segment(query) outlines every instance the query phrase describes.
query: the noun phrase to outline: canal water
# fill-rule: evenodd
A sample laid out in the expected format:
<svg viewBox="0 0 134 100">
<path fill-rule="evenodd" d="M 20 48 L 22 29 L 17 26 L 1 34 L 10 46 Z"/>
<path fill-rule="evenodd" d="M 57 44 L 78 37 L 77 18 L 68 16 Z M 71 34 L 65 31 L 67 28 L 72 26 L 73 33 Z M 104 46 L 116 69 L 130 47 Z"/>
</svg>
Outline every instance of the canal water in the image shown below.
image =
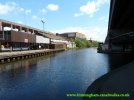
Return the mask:
<svg viewBox="0 0 134 100">
<path fill-rule="evenodd" d="M 76 97 L 67 97 L 66 94 L 77 93 L 85 93 L 86 90 L 91 83 L 96 79 L 105 74 L 110 70 L 114 68 L 110 66 L 119 66 L 123 64 L 116 61 L 113 56 L 105 54 L 97 53 L 97 52 L 96 48 L 87 48 L 89 49 L 71 50 L 70 50 L 62 52 L 56 54 L 43 57 L 40 57 L 13 62 L 0 65 L 0 100 L 82 100 L 82 98 Z M 114 64 L 110 61 L 113 60 L 115 64 Z"/>
</svg>

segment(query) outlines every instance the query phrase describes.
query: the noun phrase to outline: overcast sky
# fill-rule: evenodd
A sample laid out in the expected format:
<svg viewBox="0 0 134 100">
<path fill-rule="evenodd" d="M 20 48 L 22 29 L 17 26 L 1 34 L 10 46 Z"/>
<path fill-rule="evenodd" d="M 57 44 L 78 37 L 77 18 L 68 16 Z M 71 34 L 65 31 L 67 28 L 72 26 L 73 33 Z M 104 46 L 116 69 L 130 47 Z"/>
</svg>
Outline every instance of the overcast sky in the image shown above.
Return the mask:
<svg viewBox="0 0 134 100">
<path fill-rule="evenodd" d="M 0 0 L 0 19 L 3 19 L 19 23 L 31 26 L 36 28 L 43 29 L 43 24 L 42 26 L 41 20 L 42 18 L 45 22 L 45 30 L 52 32 L 58 33 L 75 31 L 76 32 L 80 32 L 84 33 L 87 37 L 88 39 L 92 38 L 92 39 L 100 41 L 104 41 L 107 33 L 108 22 L 109 12 L 109 6 L 110 0 Z"/>
</svg>

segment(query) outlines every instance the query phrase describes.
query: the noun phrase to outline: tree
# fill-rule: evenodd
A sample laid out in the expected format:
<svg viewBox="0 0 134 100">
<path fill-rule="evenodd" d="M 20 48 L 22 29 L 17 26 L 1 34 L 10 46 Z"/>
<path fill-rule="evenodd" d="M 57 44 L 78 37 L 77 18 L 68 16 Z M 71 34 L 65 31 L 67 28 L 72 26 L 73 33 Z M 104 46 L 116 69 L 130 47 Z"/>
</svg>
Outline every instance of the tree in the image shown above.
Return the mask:
<svg viewBox="0 0 134 100">
<path fill-rule="evenodd" d="M 71 42 L 75 42 L 75 39 L 71 38 L 70 40 Z"/>
<path fill-rule="evenodd" d="M 81 48 L 83 47 L 83 42 L 82 44 L 81 40 L 77 39 L 75 40 L 76 46 L 76 47 Z"/>
</svg>

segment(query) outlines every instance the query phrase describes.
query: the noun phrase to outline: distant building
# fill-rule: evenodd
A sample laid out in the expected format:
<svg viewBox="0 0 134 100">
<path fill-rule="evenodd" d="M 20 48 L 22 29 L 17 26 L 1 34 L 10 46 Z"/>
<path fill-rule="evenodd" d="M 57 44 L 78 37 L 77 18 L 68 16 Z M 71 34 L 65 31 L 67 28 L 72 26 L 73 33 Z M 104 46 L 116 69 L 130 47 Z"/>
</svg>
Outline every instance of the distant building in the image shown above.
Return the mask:
<svg viewBox="0 0 134 100">
<path fill-rule="evenodd" d="M 64 33 L 60 33 L 62 34 L 56 33 L 57 36 L 60 36 L 66 38 L 68 40 L 68 44 L 67 47 L 70 48 L 75 48 L 76 46 L 75 42 L 70 41 L 70 39 L 74 39 L 74 40 L 78 39 L 83 40 L 81 39 L 86 39 L 86 36 L 84 34 L 77 32 L 68 32 Z"/>
<path fill-rule="evenodd" d="M 11 51 L 9 50 L 14 51 L 22 50 L 45 49 L 66 49 L 68 44 L 68 40 L 67 40 L 64 38 L 60 36 L 57 36 L 54 34 L 53 33 L 38 29 L 28 26 L 20 24 L 13 22 L 8 21 L 6 20 L 0 19 L 0 52 Z"/>
<path fill-rule="evenodd" d="M 86 36 L 84 34 L 77 32 L 68 32 L 59 34 L 57 33 L 56 35 L 62 36 L 66 38 L 67 39 L 72 39 L 70 38 L 75 39 L 86 39 Z"/>
</svg>

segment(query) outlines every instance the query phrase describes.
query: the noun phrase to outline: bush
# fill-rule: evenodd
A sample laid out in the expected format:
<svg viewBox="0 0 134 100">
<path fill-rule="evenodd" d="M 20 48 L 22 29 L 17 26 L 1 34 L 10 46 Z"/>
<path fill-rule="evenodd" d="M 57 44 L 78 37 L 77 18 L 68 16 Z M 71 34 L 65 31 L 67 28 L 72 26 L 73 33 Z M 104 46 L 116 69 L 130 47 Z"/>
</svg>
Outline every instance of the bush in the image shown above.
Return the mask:
<svg viewBox="0 0 134 100">
<path fill-rule="evenodd" d="M 75 41 L 76 45 L 76 47 L 81 48 L 88 47 L 86 48 L 93 47 L 97 47 L 98 46 L 98 42 L 96 41 L 89 41 L 85 39 L 81 40 L 80 39 L 76 39 Z"/>
<path fill-rule="evenodd" d="M 92 47 L 98 47 L 98 42 L 97 41 L 93 41 L 92 43 Z"/>
<path fill-rule="evenodd" d="M 77 39 L 76 41 L 75 39 L 76 47 L 81 48 L 83 47 L 83 43 L 79 40 Z"/>
</svg>

